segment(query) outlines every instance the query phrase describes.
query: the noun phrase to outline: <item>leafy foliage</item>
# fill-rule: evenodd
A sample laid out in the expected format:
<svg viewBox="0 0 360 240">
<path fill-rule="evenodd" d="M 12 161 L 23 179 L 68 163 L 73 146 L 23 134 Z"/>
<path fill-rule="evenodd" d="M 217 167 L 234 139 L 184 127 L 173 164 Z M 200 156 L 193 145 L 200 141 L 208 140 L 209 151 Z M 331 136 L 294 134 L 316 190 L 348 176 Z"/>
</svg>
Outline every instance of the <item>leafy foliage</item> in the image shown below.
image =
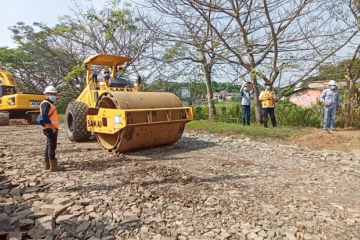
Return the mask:
<svg viewBox="0 0 360 240">
<path fill-rule="evenodd" d="M 339 62 L 335 64 L 329 64 L 325 65 L 320 68 L 320 76 L 322 76 L 326 78 L 326 79 L 341 80 L 346 80 L 345 74 L 347 74 L 347 70 L 346 66 L 350 64 L 352 61 L 352 59 L 347 59 Z M 352 75 L 355 76 L 357 71 L 360 67 L 360 59 L 355 59 L 354 64 L 351 70 Z"/>
<path fill-rule="evenodd" d="M 320 104 L 317 105 L 312 108 L 302 108 L 298 106 L 287 101 L 281 101 L 276 106 L 276 115 L 277 121 L 280 126 L 312 127 L 320 127 L 322 123 L 322 108 Z M 237 122 L 242 123 L 242 110 L 240 102 L 236 103 L 229 103 L 228 102 L 215 104 L 218 109 L 218 113 L 217 120 L 225 122 Z M 206 112 L 206 107 L 204 106 L 202 107 L 197 107 L 195 110 L 195 118 L 198 120 L 203 120 L 207 119 Z M 251 122 L 255 123 L 254 104 L 251 107 Z"/>
</svg>

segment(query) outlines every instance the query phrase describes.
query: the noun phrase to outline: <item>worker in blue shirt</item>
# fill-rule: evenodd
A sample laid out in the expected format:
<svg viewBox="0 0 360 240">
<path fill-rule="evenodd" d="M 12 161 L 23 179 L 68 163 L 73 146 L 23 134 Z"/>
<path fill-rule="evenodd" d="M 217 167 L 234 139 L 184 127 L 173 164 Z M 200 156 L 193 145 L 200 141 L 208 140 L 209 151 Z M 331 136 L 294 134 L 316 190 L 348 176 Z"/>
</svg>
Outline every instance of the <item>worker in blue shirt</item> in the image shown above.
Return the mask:
<svg viewBox="0 0 360 240">
<path fill-rule="evenodd" d="M 251 102 L 254 92 L 254 86 L 250 83 L 252 82 L 246 82 L 241 88 L 240 92 L 241 94 L 241 98 L 242 114 L 243 124 L 245 127 L 247 123 L 248 126 L 250 126 L 251 114 Z"/>
<path fill-rule="evenodd" d="M 41 126 L 42 124 L 43 133 L 47 138 L 47 143 L 46 143 L 44 159 L 45 165 L 45 170 L 50 170 L 50 172 L 63 171 L 65 168 L 57 164 L 57 159 L 55 153 L 57 146 L 58 131 L 60 130 L 59 118 L 56 106 L 54 104 L 57 98 L 57 90 L 52 86 L 48 86 L 45 90 L 46 99 L 41 103 L 40 108 Z"/>
<path fill-rule="evenodd" d="M 340 111 L 341 107 L 341 98 L 339 93 L 337 90 L 337 85 L 336 81 L 332 80 L 330 80 L 328 84 L 329 85 L 329 89 L 325 89 L 322 93 L 320 97 L 320 102 L 322 102 L 324 107 L 323 109 L 324 111 L 324 116 L 323 129 L 328 132 L 328 123 L 330 119 L 330 125 L 331 131 L 336 131 L 335 126 L 335 120 L 337 112 Z"/>
</svg>

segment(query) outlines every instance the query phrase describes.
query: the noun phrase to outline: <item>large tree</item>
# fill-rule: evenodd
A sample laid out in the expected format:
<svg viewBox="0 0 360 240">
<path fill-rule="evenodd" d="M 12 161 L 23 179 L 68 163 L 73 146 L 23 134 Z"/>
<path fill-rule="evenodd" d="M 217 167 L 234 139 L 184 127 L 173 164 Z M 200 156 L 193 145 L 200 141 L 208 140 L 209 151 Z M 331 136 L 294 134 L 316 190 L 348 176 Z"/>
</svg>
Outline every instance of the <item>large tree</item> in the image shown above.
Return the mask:
<svg viewBox="0 0 360 240">
<path fill-rule="evenodd" d="M 343 60 L 342 61 L 340 57 L 335 68 L 337 72 L 335 79 L 338 77 L 342 77 L 346 79 L 348 83 L 348 91 L 345 97 L 344 116 L 344 127 L 351 127 L 351 122 L 352 117 L 352 109 L 358 105 L 358 98 L 356 86 L 356 82 L 360 77 L 360 19 L 360 0 L 337 0 L 337 7 L 334 12 L 334 18 L 335 18 L 342 22 L 348 31 L 354 34 L 353 40 L 348 45 L 352 51 L 350 55 L 350 59 Z M 331 68 L 324 68 L 325 72 L 331 70 Z"/>
<path fill-rule="evenodd" d="M 206 21 L 196 10 L 189 8 L 187 3 L 175 0 L 147 0 L 153 10 L 154 9 L 163 16 L 162 23 L 158 28 L 151 27 L 151 30 L 156 32 L 157 53 L 154 54 L 156 60 L 162 62 L 173 65 L 173 64 L 190 65 L 200 68 L 201 67 L 207 91 L 207 102 L 209 109 L 209 118 L 212 119 L 216 116 L 216 109 L 214 104 L 212 84 L 212 77 L 214 73 L 215 64 L 219 64 L 220 56 L 224 49 L 219 43 L 218 37 L 208 22 L 217 17 L 216 14 L 211 8 L 203 9 L 202 12 L 206 17 Z M 157 54 L 158 52 L 163 53 L 163 55 Z M 162 50 L 158 51 L 160 45 Z M 178 74 L 184 74 L 184 71 Z M 210 0 L 212 3 L 214 0 Z"/>
<path fill-rule="evenodd" d="M 315 70 L 318 66 L 341 48 L 352 37 L 339 38 L 339 35 L 347 30 L 336 28 L 340 25 L 331 16 L 328 9 L 333 9 L 334 1 L 289 0 L 262 0 L 258 1 L 250 0 L 218 0 L 214 1 L 190 0 L 179 0 L 178 3 L 196 11 L 208 24 L 212 29 L 220 44 L 227 49 L 228 55 L 220 54 L 219 56 L 231 63 L 239 64 L 245 71 L 250 73 L 251 79 L 254 85 L 258 86 L 259 79 L 273 83 L 279 78 L 281 72 L 286 68 L 288 72 L 300 73 L 296 81 L 300 81 Z M 257 86 L 254 97 L 256 110 L 256 118 L 259 123 L 261 119 L 261 106 L 258 100 L 259 90 Z M 210 9 L 216 17 L 209 20 L 206 13 Z"/>
<path fill-rule="evenodd" d="M 81 64 L 89 56 L 100 53 L 130 56 L 134 58 L 132 63 L 134 67 L 126 69 L 128 74 L 139 75 L 150 66 L 151 60 L 142 57 L 147 48 L 153 33 L 144 26 L 143 16 L 129 5 L 121 6 L 119 0 L 109 1 L 102 9 L 97 9 L 90 3 L 87 7 L 83 7 L 75 1 L 71 14 L 60 17 L 58 23 L 53 28 L 41 23 L 36 23 L 31 26 L 21 22 L 14 26 L 10 27 L 15 42 L 20 46 L 16 49 L 1 48 L 2 53 L 0 58 L 1 64 L 14 73 L 19 81 L 33 91 L 41 91 L 48 85 L 70 87 L 75 96 L 81 92 L 85 85 L 85 69 Z"/>
<path fill-rule="evenodd" d="M 66 46 L 58 44 L 49 37 L 49 32 L 43 24 L 39 23 L 34 23 L 32 27 L 20 21 L 17 25 L 10 27 L 14 41 L 17 43 L 18 47 L 11 49 L 3 46 L 0 50 L 0 61 L 2 66 L 14 74 L 19 84 L 25 91 L 41 92 L 46 86 L 51 85 L 58 87 L 65 85 L 64 78 L 79 61 L 77 54 L 72 49 L 72 44 L 68 42 Z"/>
</svg>

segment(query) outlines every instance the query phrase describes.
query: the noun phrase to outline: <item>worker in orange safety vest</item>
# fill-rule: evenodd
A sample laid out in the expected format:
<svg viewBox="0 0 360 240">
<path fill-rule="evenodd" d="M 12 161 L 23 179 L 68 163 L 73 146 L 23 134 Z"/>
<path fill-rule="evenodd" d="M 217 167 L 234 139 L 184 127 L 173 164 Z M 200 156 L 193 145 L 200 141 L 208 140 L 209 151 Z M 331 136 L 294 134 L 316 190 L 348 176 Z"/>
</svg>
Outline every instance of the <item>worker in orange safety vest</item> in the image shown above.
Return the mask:
<svg viewBox="0 0 360 240">
<path fill-rule="evenodd" d="M 51 170 L 49 172 L 62 171 L 66 168 L 58 165 L 57 160 L 55 153 L 57 146 L 58 132 L 60 128 L 59 122 L 59 118 L 56 106 L 54 104 L 57 99 L 57 92 L 56 88 L 52 86 L 47 86 L 44 92 L 45 96 L 46 94 L 46 98 L 40 105 L 40 113 L 38 118 L 38 122 L 42 127 L 43 133 L 47 138 L 47 143 L 46 143 L 44 160 L 45 164 L 45 170 Z"/>
</svg>

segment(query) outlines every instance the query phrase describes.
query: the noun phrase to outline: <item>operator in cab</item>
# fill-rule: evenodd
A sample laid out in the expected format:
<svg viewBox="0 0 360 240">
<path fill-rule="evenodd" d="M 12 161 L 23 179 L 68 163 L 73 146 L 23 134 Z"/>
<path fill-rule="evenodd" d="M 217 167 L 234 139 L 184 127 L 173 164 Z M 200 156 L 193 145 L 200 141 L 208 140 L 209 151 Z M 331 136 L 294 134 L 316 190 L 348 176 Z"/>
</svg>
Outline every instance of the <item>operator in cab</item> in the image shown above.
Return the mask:
<svg viewBox="0 0 360 240">
<path fill-rule="evenodd" d="M 105 80 L 107 85 L 109 85 L 110 73 L 110 71 L 108 67 L 104 69 L 104 80 Z"/>
<path fill-rule="evenodd" d="M 55 153 L 57 146 L 58 132 L 60 128 L 59 122 L 59 118 L 56 105 L 54 105 L 57 99 L 57 92 L 56 88 L 52 86 L 47 86 L 44 92 L 45 96 L 46 94 L 46 99 L 41 103 L 40 108 L 40 113 L 39 117 L 41 118 L 41 122 L 43 133 L 47 138 L 44 157 L 45 170 L 50 170 L 50 172 L 61 171 L 65 170 L 65 168 L 58 165 L 57 159 Z"/>
</svg>

